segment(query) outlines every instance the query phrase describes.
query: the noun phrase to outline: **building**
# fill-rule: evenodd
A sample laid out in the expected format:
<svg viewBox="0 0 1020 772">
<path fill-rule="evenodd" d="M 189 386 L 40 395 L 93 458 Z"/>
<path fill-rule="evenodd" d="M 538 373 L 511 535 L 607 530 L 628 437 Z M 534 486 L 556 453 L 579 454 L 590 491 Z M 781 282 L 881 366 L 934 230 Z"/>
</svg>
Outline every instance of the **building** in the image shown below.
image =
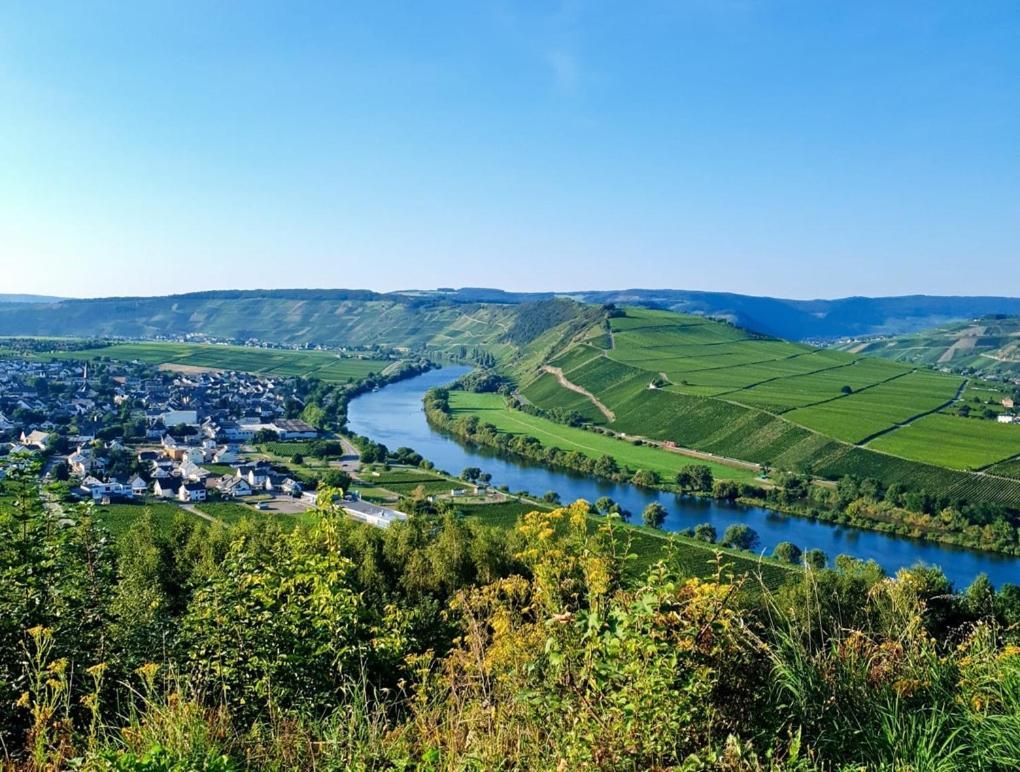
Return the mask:
<svg viewBox="0 0 1020 772">
<path fill-rule="evenodd" d="M 181 484 L 180 478 L 174 477 L 157 478 L 153 485 L 153 492 L 157 497 L 166 498 L 171 498 L 176 496 Z"/>
<path fill-rule="evenodd" d="M 1018 417 L 1011 415 L 999 415 L 997 418 L 998 423 L 1009 424 L 1013 424 L 1018 423 Z"/>
<path fill-rule="evenodd" d="M 275 419 L 268 427 L 275 431 L 281 440 L 315 439 L 318 435 L 318 431 L 305 421 L 297 419 Z"/>
<path fill-rule="evenodd" d="M 129 486 L 134 496 L 144 496 L 148 490 L 148 486 L 144 479 L 136 474 L 129 482 Z"/>
<path fill-rule="evenodd" d="M 1013 409 L 1015 406 L 1013 398 L 1007 397 L 1002 399 L 1001 403 L 1004 408 L 1009 409 Z"/>
<path fill-rule="evenodd" d="M 198 502 L 205 501 L 207 496 L 205 485 L 200 482 L 186 482 L 180 485 L 177 496 L 178 500 L 182 502 Z"/>
<path fill-rule="evenodd" d="M 223 495 L 231 497 L 242 497 L 251 495 L 253 491 L 250 485 L 246 479 L 242 477 L 222 477 L 217 486 Z"/>
<path fill-rule="evenodd" d="M 42 431 L 36 430 L 27 434 L 22 432 L 20 439 L 21 444 L 28 448 L 42 450 L 46 450 L 49 433 Z"/>
</svg>

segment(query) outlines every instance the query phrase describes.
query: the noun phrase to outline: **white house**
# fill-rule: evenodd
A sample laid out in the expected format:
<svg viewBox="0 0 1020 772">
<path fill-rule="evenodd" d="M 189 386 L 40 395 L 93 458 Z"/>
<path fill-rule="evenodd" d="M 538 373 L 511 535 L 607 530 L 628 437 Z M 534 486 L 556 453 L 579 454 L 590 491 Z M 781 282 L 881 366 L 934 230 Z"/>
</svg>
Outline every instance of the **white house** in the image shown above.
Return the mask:
<svg viewBox="0 0 1020 772">
<path fill-rule="evenodd" d="M 68 456 L 68 464 L 71 470 L 75 475 L 82 476 L 88 475 L 93 470 L 94 461 L 91 450 L 87 447 L 83 447 Z"/>
<path fill-rule="evenodd" d="M 22 433 L 20 439 L 22 445 L 40 450 L 46 450 L 49 433 L 43 431 L 35 430 L 28 434 Z"/>
<path fill-rule="evenodd" d="M 153 485 L 153 491 L 156 496 L 164 498 L 170 498 L 176 496 L 181 484 L 180 478 L 174 477 L 157 478 Z"/>
<path fill-rule="evenodd" d="M 252 495 L 252 489 L 247 480 L 241 477 L 223 477 L 218 486 L 220 490 L 224 495 L 232 497 L 240 497 Z"/>
<path fill-rule="evenodd" d="M 130 488 L 134 496 L 144 496 L 147 492 L 148 488 L 147 484 L 143 478 L 136 474 L 129 482 Z"/>
<path fill-rule="evenodd" d="M 203 483 L 195 482 L 186 482 L 181 485 L 178 491 L 178 499 L 183 502 L 188 502 L 205 501 L 207 496 L 206 488 Z"/>
<path fill-rule="evenodd" d="M 1017 416 L 1007 415 L 999 415 L 997 418 L 997 422 L 1005 424 L 1012 424 L 1018 422 Z"/>
</svg>

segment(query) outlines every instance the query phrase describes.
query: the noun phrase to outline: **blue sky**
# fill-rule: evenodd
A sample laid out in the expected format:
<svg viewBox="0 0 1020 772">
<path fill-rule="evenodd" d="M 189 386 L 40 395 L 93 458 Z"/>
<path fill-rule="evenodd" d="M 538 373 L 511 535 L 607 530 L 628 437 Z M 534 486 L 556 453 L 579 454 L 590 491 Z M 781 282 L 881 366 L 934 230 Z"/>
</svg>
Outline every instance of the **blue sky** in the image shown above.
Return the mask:
<svg viewBox="0 0 1020 772">
<path fill-rule="evenodd" d="M 761 2 L 730 0 L 595 2 L 175 2 L 6 3 L 0 11 L 0 291 L 82 296 L 166 293 L 214 288 L 494 286 L 522 290 L 670 287 L 803 297 L 920 293 L 1020 295 L 1020 5 L 1013 0 L 970 2 Z"/>
</svg>

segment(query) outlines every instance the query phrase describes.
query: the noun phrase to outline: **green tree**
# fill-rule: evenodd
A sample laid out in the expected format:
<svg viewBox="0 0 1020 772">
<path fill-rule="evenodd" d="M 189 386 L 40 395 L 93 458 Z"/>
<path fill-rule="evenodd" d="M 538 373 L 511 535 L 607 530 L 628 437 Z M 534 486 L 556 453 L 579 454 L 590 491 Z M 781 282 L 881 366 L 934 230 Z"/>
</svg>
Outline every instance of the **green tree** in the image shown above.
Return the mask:
<svg viewBox="0 0 1020 772">
<path fill-rule="evenodd" d="M 660 502 L 652 502 L 645 507 L 642 513 L 642 520 L 645 525 L 656 528 L 661 528 L 665 521 L 668 512 Z"/>
<path fill-rule="evenodd" d="M 744 523 L 730 525 L 725 531 L 722 540 L 721 545 L 743 550 L 753 550 L 758 542 L 758 537 L 755 531 Z"/>
<path fill-rule="evenodd" d="M 773 552 L 773 557 L 779 560 L 796 565 L 800 563 L 802 556 L 802 550 L 796 545 L 788 541 L 784 541 L 777 544 Z"/>
<path fill-rule="evenodd" d="M 715 527 L 708 523 L 702 523 L 694 526 L 694 537 L 700 540 L 713 543 L 717 540 L 717 531 Z"/>
<path fill-rule="evenodd" d="M 828 561 L 825 551 L 815 548 L 805 551 L 803 558 L 804 565 L 815 570 L 820 570 L 824 569 Z"/>
</svg>

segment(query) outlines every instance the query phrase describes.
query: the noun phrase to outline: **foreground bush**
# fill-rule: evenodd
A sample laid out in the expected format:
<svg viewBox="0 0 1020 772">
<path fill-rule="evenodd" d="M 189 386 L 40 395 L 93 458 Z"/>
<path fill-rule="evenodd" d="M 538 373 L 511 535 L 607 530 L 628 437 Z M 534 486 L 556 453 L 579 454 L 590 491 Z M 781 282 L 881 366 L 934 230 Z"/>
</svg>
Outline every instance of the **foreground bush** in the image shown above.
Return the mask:
<svg viewBox="0 0 1020 772">
<path fill-rule="evenodd" d="M 593 529 L 585 503 L 524 516 L 509 536 L 448 517 L 420 517 L 382 532 L 348 521 L 324 501 L 318 525 L 289 533 L 250 523 L 227 532 L 183 521 L 164 529 L 142 520 L 115 552 L 85 511 L 64 528 L 26 494 L 25 505 L 1 520 L 0 603 L 4 603 L 0 721 L 8 764 L 14 768 L 131 770 L 336 769 L 1011 769 L 1020 755 L 1020 659 L 1009 596 L 977 583 L 964 594 L 954 594 L 938 572 L 921 568 L 884 578 L 876 566 L 840 559 L 835 570 L 808 570 L 795 582 L 754 604 L 723 565 L 711 581 L 682 576 L 665 560 L 634 582 L 625 538 L 611 518 Z"/>
</svg>

